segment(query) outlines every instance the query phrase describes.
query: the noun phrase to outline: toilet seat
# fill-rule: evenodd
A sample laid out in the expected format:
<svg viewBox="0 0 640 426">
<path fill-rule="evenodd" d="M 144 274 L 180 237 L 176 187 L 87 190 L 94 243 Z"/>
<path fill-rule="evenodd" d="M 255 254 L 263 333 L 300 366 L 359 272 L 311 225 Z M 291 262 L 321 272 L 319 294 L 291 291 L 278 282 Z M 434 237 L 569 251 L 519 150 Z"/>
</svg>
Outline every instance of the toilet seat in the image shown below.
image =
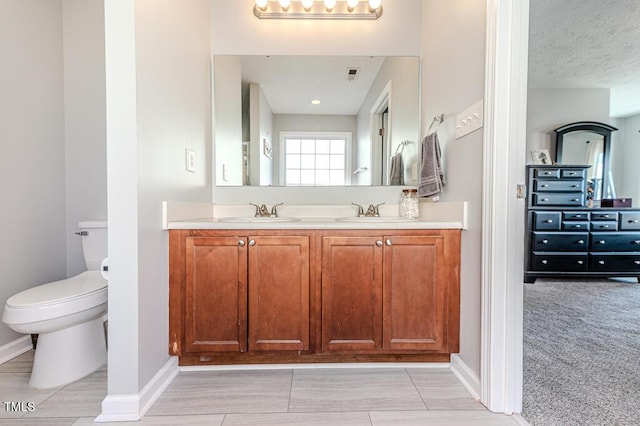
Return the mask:
<svg viewBox="0 0 640 426">
<path fill-rule="evenodd" d="M 7 300 L 2 320 L 8 325 L 30 323 L 47 320 L 91 309 L 107 303 L 107 282 L 102 276 L 100 271 L 87 271 L 73 277 L 37 286 L 23 291 L 11 297 Z"/>
</svg>

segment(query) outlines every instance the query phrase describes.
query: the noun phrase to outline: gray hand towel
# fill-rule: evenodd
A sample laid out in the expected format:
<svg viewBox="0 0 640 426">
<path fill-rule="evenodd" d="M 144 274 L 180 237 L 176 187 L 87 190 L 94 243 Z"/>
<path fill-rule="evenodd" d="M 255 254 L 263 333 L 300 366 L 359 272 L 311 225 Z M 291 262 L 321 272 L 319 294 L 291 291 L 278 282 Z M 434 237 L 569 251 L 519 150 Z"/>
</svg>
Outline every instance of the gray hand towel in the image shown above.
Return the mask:
<svg viewBox="0 0 640 426">
<path fill-rule="evenodd" d="M 437 135 L 437 131 L 424 138 L 422 145 L 422 159 L 420 179 L 418 189 L 418 196 L 423 197 L 435 196 L 441 192 L 446 181 L 442 167 L 441 153 Z"/>
<path fill-rule="evenodd" d="M 403 158 L 402 153 L 397 153 L 391 158 L 390 171 L 390 178 L 389 185 L 404 185 L 404 169 Z"/>
</svg>

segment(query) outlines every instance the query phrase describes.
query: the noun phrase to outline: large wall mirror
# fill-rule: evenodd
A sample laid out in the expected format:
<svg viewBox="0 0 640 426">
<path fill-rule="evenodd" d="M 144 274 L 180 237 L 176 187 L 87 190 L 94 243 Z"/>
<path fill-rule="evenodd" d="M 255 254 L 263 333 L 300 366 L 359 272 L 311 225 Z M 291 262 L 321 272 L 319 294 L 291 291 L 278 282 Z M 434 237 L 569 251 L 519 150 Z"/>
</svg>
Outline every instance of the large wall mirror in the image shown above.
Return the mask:
<svg viewBox="0 0 640 426">
<path fill-rule="evenodd" d="M 556 162 L 560 164 L 583 165 L 591 166 L 587 172 L 587 183 L 593 191 L 593 201 L 599 201 L 605 198 L 616 198 L 615 184 L 610 167 L 611 161 L 611 134 L 618 129 L 605 123 L 591 122 L 576 122 L 555 129 L 557 140 Z"/>
<path fill-rule="evenodd" d="M 237 56 L 226 55 L 213 57 L 215 180 L 216 186 L 338 186 L 361 185 L 416 185 L 418 180 L 420 119 L 420 61 L 418 57 L 324 56 Z"/>
</svg>

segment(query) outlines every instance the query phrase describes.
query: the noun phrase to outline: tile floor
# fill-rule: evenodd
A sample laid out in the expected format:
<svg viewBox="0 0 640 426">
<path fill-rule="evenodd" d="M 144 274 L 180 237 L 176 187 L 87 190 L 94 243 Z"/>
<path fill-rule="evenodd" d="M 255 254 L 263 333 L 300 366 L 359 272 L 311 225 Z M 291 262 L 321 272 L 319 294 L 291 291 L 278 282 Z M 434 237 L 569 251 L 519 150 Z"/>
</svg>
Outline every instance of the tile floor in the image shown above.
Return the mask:
<svg viewBox="0 0 640 426">
<path fill-rule="evenodd" d="M 113 424 L 120 425 L 209 425 L 220 426 L 243 425 L 311 425 L 385 426 L 424 425 L 506 426 L 519 424 L 515 418 L 488 412 L 480 403 L 474 400 L 448 369 L 438 368 L 324 368 L 318 369 L 247 370 L 241 371 L 182 371 L 140 422 Z M 77 382 L 63 387 L 45 391 L 31 390 L 27 384 L 33 358 L 32 350 L 0 366 L 0 425 L 90 425 L 100 412 L 102 400 L 107 391 L 105 370 L 99 371 Z M 24 413 L 16 413 L 5 410 L 4 401 L 34 402 L 35 410 Z"/>
</svg>

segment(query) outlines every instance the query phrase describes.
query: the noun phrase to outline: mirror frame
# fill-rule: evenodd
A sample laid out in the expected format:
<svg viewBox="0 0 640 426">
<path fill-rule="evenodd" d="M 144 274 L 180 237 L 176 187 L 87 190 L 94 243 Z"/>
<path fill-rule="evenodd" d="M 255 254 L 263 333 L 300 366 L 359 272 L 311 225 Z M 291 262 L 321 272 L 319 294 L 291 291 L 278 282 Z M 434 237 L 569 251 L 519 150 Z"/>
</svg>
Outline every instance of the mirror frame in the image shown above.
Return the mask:
<svg viewBox="0 0 640 426">
<path fill-rule="evenodd" d="M 606 190 L 609 186 L 611 147 L 611 136 L 613 131 L 617 131 L 618 129 L 610 125 L 603 123 L 591 121 L 584 121 L 571 123 L 560 127 L 554 130 L 556 134 L 556 164 L 562 164 L 562 152 L 564 135 L 576 131 L 587 131 L 598 134 L 603 136 L 603 164 L 602 195 L 600 200 L 606 197 Z"/>
</svg>

